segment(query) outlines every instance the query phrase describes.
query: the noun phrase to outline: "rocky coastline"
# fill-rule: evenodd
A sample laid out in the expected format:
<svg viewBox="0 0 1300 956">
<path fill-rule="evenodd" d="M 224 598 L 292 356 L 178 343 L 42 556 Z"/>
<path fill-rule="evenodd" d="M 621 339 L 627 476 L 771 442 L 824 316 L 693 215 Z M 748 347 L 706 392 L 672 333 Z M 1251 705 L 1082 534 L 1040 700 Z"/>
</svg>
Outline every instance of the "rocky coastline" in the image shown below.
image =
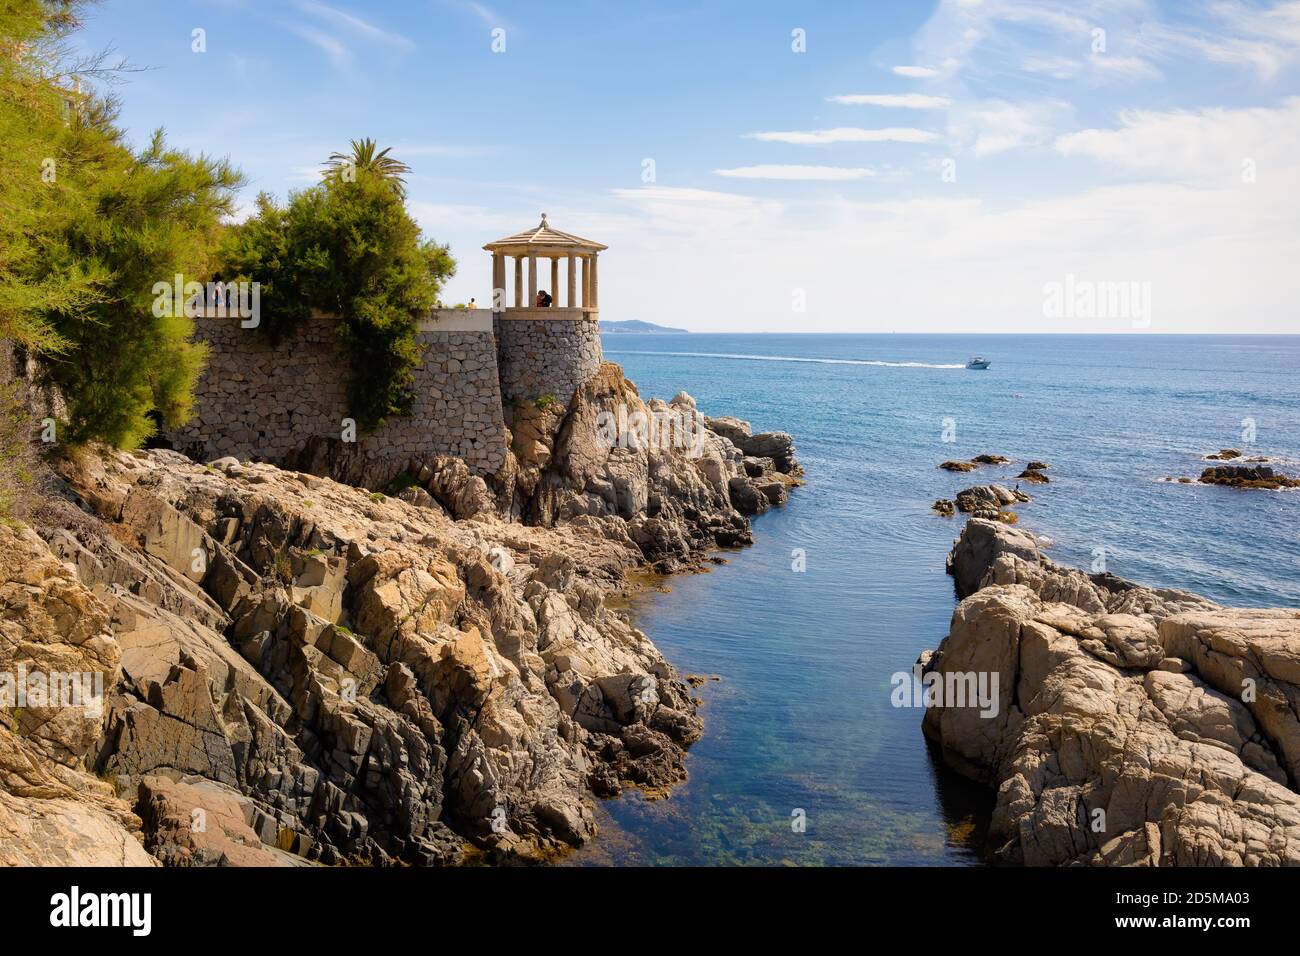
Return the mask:
<svg viewBox="0 0 1300 956">
<path fill-rule="evenodd" d="M 918 660 L 918 673 L 935 695 L 922 728 L 951 768 L 997 791 L 989 847 L 995 862 L 1026 865 L 1265 866 L 1300 863 L 1300 610 L 1229 608 L 1184 591 L 1148 588 L 1107 574 L 1089 574 L 1049 561 L 1031 534 L 997 521 L 972 517 L 955 543 L 947 562 L 960 600 L 943 643 Z M 962 699 L 974 677 L 993 692 L 989 701 Z"/>
<path fill-rule="evenodd" d="M 0 671 L 98 675 L 104 690 L 99 714 L 33 696 L 0 721 L 0 863 L 173 866 L 543 862 L 596 836 L 594 801 L 633 786 L 661 796 L 686 776 L 682 758 L 704 727 L 690 685 L 608 599 L 627 592 L 630 571 L 674 572 L 704 567 L 710 550 L 752 542 L 749 517 L 781 504 L 802 480 L 790 435 L 753 432 L 744 421 L 706 418 L 688 395 L 644 402 L 617 366 L 606 362 L 566 408 L 543 402 L 511 409 L 508 465 L 489 480 L 452 457 L 418 462 L 385 493 L 333 480 L 357 465 L 338 444 L 308 443 L 292 470 L 227 458 L 202 464 L 163 448 L 129 454 L 89 448 L 57 462 L 48 495 L 21 526 L 0 526 Z M 608 422 L 618 418 L 670 420 L 696 440 L 619 433 L 611 443 Z"/>
</svg>

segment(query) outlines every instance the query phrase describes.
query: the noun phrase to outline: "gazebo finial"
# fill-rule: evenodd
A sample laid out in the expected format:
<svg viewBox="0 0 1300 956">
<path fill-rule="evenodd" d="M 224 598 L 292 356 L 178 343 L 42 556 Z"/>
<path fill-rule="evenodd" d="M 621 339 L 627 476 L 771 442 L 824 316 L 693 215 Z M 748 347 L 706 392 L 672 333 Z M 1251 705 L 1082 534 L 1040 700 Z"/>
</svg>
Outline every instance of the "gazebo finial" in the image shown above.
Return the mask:
<svg viewBox="0 0 1300 956">
<path fill-rule="evenodd" d="M 548 226 L 547 214 L 544 210 L 541 214 L 541 222 L 540 227 L 544 228 Z"/>
</svg>

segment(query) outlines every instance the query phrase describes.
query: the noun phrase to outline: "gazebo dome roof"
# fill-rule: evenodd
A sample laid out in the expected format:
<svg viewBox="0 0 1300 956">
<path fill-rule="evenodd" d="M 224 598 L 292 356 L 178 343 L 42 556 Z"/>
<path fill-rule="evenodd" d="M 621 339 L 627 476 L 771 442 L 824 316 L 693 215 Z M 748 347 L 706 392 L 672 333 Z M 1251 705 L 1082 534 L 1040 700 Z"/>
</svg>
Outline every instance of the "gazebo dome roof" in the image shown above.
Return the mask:
<svg viewBox="0 0 1300 956">
<path fill-rule="evenodd" d="M 589 253 L 603 251 L 609 247 L 602 244 L 554 229 L 548 222 L 546 214 L 542 213 L 541 221 L 537 227 L 487 244 L 483 248 L 487 251 L 516 255 L 534 253 L 561 255 Z"/>
</svg>

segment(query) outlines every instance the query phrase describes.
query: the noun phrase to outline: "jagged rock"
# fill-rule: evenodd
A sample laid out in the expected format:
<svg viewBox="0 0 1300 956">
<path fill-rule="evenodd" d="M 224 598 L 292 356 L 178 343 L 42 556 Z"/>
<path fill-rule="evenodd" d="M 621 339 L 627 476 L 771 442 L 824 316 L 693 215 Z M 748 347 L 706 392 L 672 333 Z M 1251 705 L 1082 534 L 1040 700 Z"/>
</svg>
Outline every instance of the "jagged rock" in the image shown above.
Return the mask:
<svg viewBox="0 0 1300 956">
<path fill-rule="evenodd" d="M 438 503 L 424 488 L 417 486 L 411 486 L 401 490 L 395 497 L 418 507 L 434 508 L 441 507 Z"/>
<path fill-rule="evenodd" d="M 265 816 L 252 801 L 229 787 L 200 777 L 188 777 L 176 780 L 163 776 L 145 776 L 139 787 L 139 810 L 149 834 L 148 850 L 166 866 L 283 866 L 308 865 L 302 857 L 313 847 L 311 839 L 290 829 L 280 829 L 274 818 Z M 301 850 L 299 857 L 286 851 Z"/>
<path fill-rule="evenodd" d="M 577 391 L 553 440 L 551 466 L 534 479 L 523 473 L 513 489 L 512 511 L 530 522 L 551 527 L 591 520 L 622 519 L 624 538 L 634 544 L 656 570 L 667 572 L 700 565 L 709 548 L 745 543 L 750 535 L 744 518 L 785 502 L 791 488 L 801 483 L 792 444 L 771 436 L 750 436 L 748 424 L 732 419 L 710 419 L 701 414 L 689 396 L 676 396 L 672 402 L 644 401 L 616 365 L 605 363 L 597 376 Z M 758 450 L 749 453 L 737 444 L 738 440 Z"/>
<path fill-rule="evenodd" d="M 963 473 L 975 470 L 977 466 L 974 462 L 949 460 L 940 463 L 938 467 L 944 470 Z"/>
<path fill-rule="evenodd" d="M 750 515 L 759 514 L 767 510 L 770 506 L 769 499 L 748 476 L 734 476 L 729 479 L 728 489 L 731 502 L 741 514 Z"/>
<path fill-rule="evenodd" d="M 437 457 L 413 468 L 432 498 L 447 509 L 458 521 L 481 515 L 491 515 L 495 509 L 495 500 L 482 477 L 471 473 L 461 458 Z"/>
<path fill-rule="evenodd" d="M 139 838 L 140 822 L 106 782 L 91 775 L 91 764 L 104 742 L 104 697 L 117 683 L 123 653 L 113 635 L 108 607 L 77 579 L 72 566 L 57 560 L 35 533 L 0 524 L 0 672 L 5 696 L 0 705 L 0 865 L 152 866 Z M 55 683 L 70 690 L 50 693 Z"/>
<path fill-rule="evenodd" d="M 702 733 L 697 701 L 646 637 L 604 603 L 633 567 L 667 571 L 702 564 L 707 550 L 750 543 L 753 534 L 741 508 L 755 512 L 784 503 L 801 474 L 789 435 L 730 430 L 750 451 L 710 426 L 689 395 L 644 403 L 617 366 L 606 364 L 566 408 L 553 401 L 512 410 L 515 450 L 489 482 L 453 457 L 410 463 L 408 486 L 392 497 L 353 486 L 368 483 L 367 460 L 338 441 L 314 437 L 297 452 L 293 471 L 229 458 L 198 465 L 171 451 L 96 452 L 60 462 L 59 496 L 45 508 L 44 540 L 28 533 L 6 572 L 28 583 L 0 620 L 14 646 L 71 644 L 104 672 L 106 702 L 98 721 L 75 725 L 28 710 L 0 729 L 0 836 L 5 860 L 216 865 L 457 863 L 472 851 L 493 860 L 540 860 L 592 838 L 598 829 L 591 799 L 633 785 L 656 798 L 685 778 L 684 751 Z M 665 429 L 609 442 L 601 422 L 619 410 L 667 423 Z M 62 850 L 76 832 L 92 835 L 96 849 Z M 116 794 L 136 794 L 142 822 Z M 208 829 L 191 829 L 195 810 Z"/>
<path fill-rule="evenodd" d="M 706 426 L 716 434 L 728 440 L 741 449 L 752 435 L 752 428 L 749 422 L 744 421 L 728 416 L 710 417 L 705 419 Z"/>
<path fill-rule="evenodd" d="M 932 506 L 932 510 L 941 516 L 946 517 L 953 517 L 955 514 L 955 504 L 951 500 L 945 499 L 937 499 Z"/>
<path fill-rule="evenodd" d="M 1028 495 L 1018 490 L 1011 490 L 999 485 L 985 485 L 964 489 L 956 494 L 956 506 L 959 511 L 970 514 L 976 518 L 986 519 L 1015 524 L 1016 518 L 1014 513 L 1002 511 L 1003 506 L 1026 502 L 1030 500 Z"/>
<path fill-rule="evenodd" d="M 999 859 L 1029 865 L 1300 865 L 1300 794 L 1295 793 L 1300 737 L 1295 717 L 1300 686 L 1300 611 L 1226 609 L 1181 591 L 1149 589 L 1103 574 L 1089 576 L 1056 566 L 1041 555 L 1030 536 L 988 521 L 971 520 L 953 550 L 948 564 L 966 598 L 956 608 L 949 634 L 923 666 L 936 687 L 965 686 L 967 675 L 983 675 L 984 687 L 997 689 L 992 709 L 949 696 L 927 709 L 922 726 L 955 769 L 998 790 L 990 832 Z"/>
<path fill-rule="evenodd" d="M 376 495 L 326 479 L 258 464 L 199 466 L 162 452 L 92 456 L 66 465 L 67 495 L 97 513 L 80 530 L 48 534 L 72 563 L 44 558 L 83 602 L 102 602 L 95 625 L 108 655 L 107 708 L 99 728 L 76 741 L 76 789 L 49 782 L 48 809 L 67 814 L 62 801 L 83 802 L 74 826 L 120 829 L 113 853 L 147 862 L 130 809 L 77 764 L 140 796 L 148 847 L 169 865 L 317 862 L 456 863 L 471 844 L 497 858 L 543 858 L 596 834 L 590 794 L 635 785 L 656 796 L 684 778 L 683 751 L 701 732 L 694 699 L 642 633 L 603 607 L 604 591 L 652 554 L 687 560 L 709 546 L 745 543 L 750 531 L 730 500 L 730 479 L 741 475 L 764 505 L 782 501 L 795 479 L 758 458 L 758 475 L 749 478 L 739 449 L 707 430 L 697 459 L 676 450 L 597 449 L 579 435 L 582 418 L 595 409 L 578 401 L 557 438 L 547 479 L 581 473 L 603 508 L 540 528 L 501 520 L 492 490 L 454 459 L 421 464 L 412 473 L 440 507 Z M 186 831 L 188 813 L 198 808 L 220 824 L 201 838 Z M 5 803 L 16 839 L 25 839 L 20 812 Z M 623 395 L 635 394 L 613 369 L 605 384 Z M 30 547 L 48 555 L 47 544 L 30 535 Z M 122 587 L 133 578 L 146 585 L 135 594 Z M 680 399 L 673 409 L 698 414 Z"/>
<path fill-rule="evenodd" d="M 990 521 L 973 518 L 967 523 L 947 560 L 948 572 L 954 577 L 959 595 L 965 597 L 979 588 L 985 575 L 992 569 L 997 558 L 1005 553 L 1015 555 L 1031 565 L 1038 565 L 1044 561 L 1034 537 L 1030 533 L 1016 529 L 1005 529 Z"/>
<path fill-rule="evenodd" d="M 1199 479 L 1200 483 L 1222 485 L 1240 488 L 1276 489 L 1300 487 L 1300 479 L 1291 477 L 1277 471 L 1270 466 L 1262 465 L 1250 466 L 1238 465 L 1205 468 Z"/>
</svg>

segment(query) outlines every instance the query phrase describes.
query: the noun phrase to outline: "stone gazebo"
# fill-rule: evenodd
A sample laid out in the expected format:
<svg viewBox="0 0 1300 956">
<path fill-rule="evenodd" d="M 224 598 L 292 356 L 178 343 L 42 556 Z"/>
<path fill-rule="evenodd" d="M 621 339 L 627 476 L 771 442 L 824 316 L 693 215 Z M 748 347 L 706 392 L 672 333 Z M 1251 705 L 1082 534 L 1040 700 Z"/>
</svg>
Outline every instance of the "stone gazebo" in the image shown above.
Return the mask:
<svg viewBox="0 0 1300 956">
<path fill-rule="evenodd" d="M 576 389 L 596 374 L 602 360 L 599 336 L 597 257 L 607 246 L 550 227 L 545 212 L 538 227 L 489 243 L 482 248 L 492 253 L 492 307 L 502 393 L 507 402 L 546 400 L 548 396 L 568 406 Z M 538 258 L 550 260 L 550 307 L 537 307 Z M 567 262 L 567 288 L 561 305 L 560 276 L 562 260 Z M 508 303 L 510 289 L 507 280 L 509 257 L 514 259 L 512 304 Z M 525 262 L 527 266 L 527 287 L 524 281 Z"/>
</svg>

